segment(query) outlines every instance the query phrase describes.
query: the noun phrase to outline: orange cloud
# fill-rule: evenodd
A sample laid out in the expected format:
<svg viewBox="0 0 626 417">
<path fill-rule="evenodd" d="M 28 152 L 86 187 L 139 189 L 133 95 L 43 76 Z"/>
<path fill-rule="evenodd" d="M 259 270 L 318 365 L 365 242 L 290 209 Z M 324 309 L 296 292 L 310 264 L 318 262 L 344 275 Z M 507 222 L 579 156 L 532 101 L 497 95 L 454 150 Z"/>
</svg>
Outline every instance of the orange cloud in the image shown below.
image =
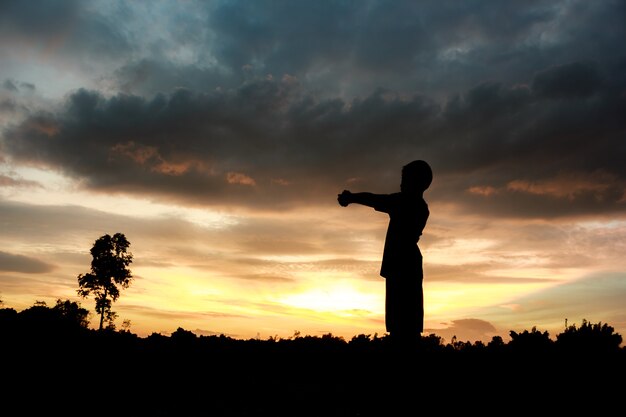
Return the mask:
<svg viewBox="0 0 626 417">
<path fill-rule="evenodd" d="M 190 162 L 172 163 L 162 160 L 160 163 L 151 168 L 151 171 L 161 173 L 161 174 L 177 176 L 185 173 L 190 170 L 192 163 Z"/>
<path fill-rule="evenodd" d="M 283 186 L 288 186 L 292 184 L 292 181 L 286 180 L 282 178 L 274 178 L 276 179 L 272 179 L 272 183 L 274 183 Z"/>
<path fill-rule="evenodd" d="M 42 188 L 42 185 L 39 183 L 34 181 L 21 179 L 17 179 L 12 177 L 0 174 L 0 187 L 17 187 L 21 186 L 32 187 L 37 187 Z"/>
<path fill-rule="evenodd" d="M 111 148 L 111 152 L 121 155 L 130 159 L 134 162 L 140 165 L 149 165 L 150 171 L 162 174 L 176 176 L 184 174 L 193 168 L 199 171 L 207 171 L 204 163 L 196 160 L 185 160 L 177 162 L 167 160 L 161 155 L 156 147 L 143 145 L 130 141 L 131 142 L 117 144 Z"/>
<path fill-rule="evenodd" d="M 27 122 L 27 128 L 35 131 L 39 133 L 42 133 L 48 136 L 53 136 L 57 134 L 60 130 L 58 124 L 52 121 L 39 118 L 35 118 Z"/>
<path fill-rule="evenodd" d="M 521 192 L 538 195 L 545 195 L 572 200 L 578 195 L 584 193 L 595 193 L 598 198 L 610 188 L 615 178 L 609 174 L 600 172 L 584 176 L 580 174 L 561 175 L 553 179 L 532 182 L 524 180 L 513 180 L 506 185 L 507 190 Z"/>
<path fill-rule="evenodd" d="M 256 186 L 256 181 L 252 178 L 242 173 L 236 172 L 228 172 L 226 179 L 229 184 L 236 184 L 250 186 Z"/>
<path fill-rule="evenodd" d="M 495 187 L 489 186 L 473 186 L 468 189 L 469 193 L 476 194 L 488 197 L 499 192 Z"/>
<path fill-rule="evenodd" d="M 498 194 L 504 191 L 515 192 L 573 200 L 578 196 L 582 194 L 593 193 L 598 200 L 602 200 L 604 195 L 613 187 L 615 186 L 616 178 L 612 175 L 605 172 L 596 172 L 591 174 L 569 173 L 563 173 L 554 178 L 550 179 L 535 181 L 521 180 L 513 180 L 507 183 L 506 187 L 480 186 L 473 186 L 467 189 L 469 193 L 486 197 Z"/>
<path fill-rule="evenodd" d="M 157 150 L 155 147 L 138 144 L 132 141 L 129 142 L 117 144 L 110 150 L 113 152 L 118 153 L 129 158 L 135 162 L 139 164 L 144 164 L 148 161 L 153 158 L 160 158 Z"/>
</svg>

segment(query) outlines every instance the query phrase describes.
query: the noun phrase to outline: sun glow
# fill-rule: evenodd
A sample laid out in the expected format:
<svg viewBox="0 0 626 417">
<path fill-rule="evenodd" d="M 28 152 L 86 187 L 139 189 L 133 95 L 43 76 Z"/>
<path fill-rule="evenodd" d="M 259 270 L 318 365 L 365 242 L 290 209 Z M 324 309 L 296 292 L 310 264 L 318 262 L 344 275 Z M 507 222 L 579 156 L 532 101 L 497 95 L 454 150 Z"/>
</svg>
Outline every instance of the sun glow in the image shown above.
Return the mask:
<svg viewBox="0 0 626 417">
<path fill-rule="evenodd" d="M 170 310 L 202 310 L 206 308 L 209 299 L 223 297 L 224 290 L 215 285 L 208 285 L 205 277 L 199 276 L 198 272 L 190 268 L 171 268 L 167 270 L 156 268 L 147 268 L 136 268 L 136 275 L 141 279 L 136 279 L 126 291 L 126 298 L 136 303 L 154 307 L 159 307 Z"/>
<path fill-rule="evenodd" d="M 347 283 L 339 283 L 325 288 L 318 288 L 310 289 L 300 293 L 285 296 L 276 300 L 291 307 L 308 309 L 320 312 L 348 312 L 352 310 L 363 310 L 375 312 L 379 312 L 381 308 L 381 296 L 378 294 L 371 294 L 360 291 Z"/>
</svg>

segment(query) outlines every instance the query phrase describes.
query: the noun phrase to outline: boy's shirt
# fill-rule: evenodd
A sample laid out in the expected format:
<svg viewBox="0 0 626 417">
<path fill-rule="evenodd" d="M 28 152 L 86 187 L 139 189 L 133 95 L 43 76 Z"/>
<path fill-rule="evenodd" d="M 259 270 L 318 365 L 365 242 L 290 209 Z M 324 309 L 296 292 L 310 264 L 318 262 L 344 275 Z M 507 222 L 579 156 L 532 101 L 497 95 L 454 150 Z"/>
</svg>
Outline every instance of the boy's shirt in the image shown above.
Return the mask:
<svg viewBox="0 0 626 417">
<path fill-rule="evenodd" d="M 381 196 L 379 203 L 373 209 L 387 213 L 390 218 L 386 236 L 380 274 L 383 277 L 387 278 L 403 276 L 417 276 L 422 277 L 422 256 L 417 244 L 428 219 L 429 215 L 428 206 L 423 197 L 399 192 Z"/>
</svg>

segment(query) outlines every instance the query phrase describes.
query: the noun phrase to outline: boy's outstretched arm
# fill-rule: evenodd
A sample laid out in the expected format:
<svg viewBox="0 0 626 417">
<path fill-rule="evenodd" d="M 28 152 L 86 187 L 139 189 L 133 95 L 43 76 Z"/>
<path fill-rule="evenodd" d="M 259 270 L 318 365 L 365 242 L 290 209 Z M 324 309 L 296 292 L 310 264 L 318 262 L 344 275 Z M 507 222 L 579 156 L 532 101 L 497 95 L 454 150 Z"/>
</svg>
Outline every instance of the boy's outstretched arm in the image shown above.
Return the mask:
<svg viewBox="0 0 626 417">
<path fill-rule="evenodd" d="M 363 205 L 371 207 L 375 207 L 380 205 L 385 195 L 376 194 L 365 192 L 353 193 L 345 189 L 341 194 L 338 194 L 338 201 L 340 205 L 344 207 L 350 204 L 354 203 Z"/>
</svg>

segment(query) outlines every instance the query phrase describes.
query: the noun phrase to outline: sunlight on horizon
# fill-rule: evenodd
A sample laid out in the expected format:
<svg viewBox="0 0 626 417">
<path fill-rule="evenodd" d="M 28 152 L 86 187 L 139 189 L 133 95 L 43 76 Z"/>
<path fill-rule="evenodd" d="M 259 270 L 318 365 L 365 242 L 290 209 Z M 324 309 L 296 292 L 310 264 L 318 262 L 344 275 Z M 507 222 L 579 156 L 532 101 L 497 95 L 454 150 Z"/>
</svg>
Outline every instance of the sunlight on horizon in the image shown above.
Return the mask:
<svg viewBox="0 0 626 417">
<path fill-rule="evenodd" d="M 196 331 L 252 336 L 257 333 L 289 335 L 295 330 L 316 334 L 332 331 L 346 335 L 355 332 L 384 333 L 385 280 L 378 275 L 388 218 L 368 210 L 343 211 L 332 205 L 284 212 L 227 211 L 169 203 L 121 194 L 109 194 L 81 190 L 79 182 L 54 172 L 32 167 L 4 171 L 28 183 L 25 187 L 0 187 L 0 195 L 8 201 L 41 207 L 56 205 L 57 219 L 65 220 L 58 212 L 59 207 L 70 206 L 82 208 L 66 218 L 68 225 L 81 224 L 81 232 L 99 230 L 112 218 L 116 227 L 132 227 L 131 251 L 136 255 L 131 268 L 136 279 L 121 295 L 120 302 L 112 308 L 119 313 L 118 326 L 125 319 L 132 319 L 134 329 L 145 335 L 162 328 L 172 332 L 179 326 Z M 542 248 L 518 248 L 501 245 L 506 239 L 498 229 L 494 235 L 473 236 L 475 224 L 451 233 L 457 225 L 442 227 L 434 218 L 420 245 L 428 273 L 424 276 L 425 322 L 433 328 L 460 318 L 477 317 L 489 309 L 507 310 L 516 314 L 529 314 L 515 300 L 576 279 L 594 270 L 594 265 L 565 266 Z M 69 296 L 93 312 L 93 300 L 75 297 L 76 275 L 89 269 L 89 246 L 97 236 L 70 235 L 58 240 L 53 228 L 47 240 L 10 241 L 11 252 L 47 261 L 52 269 L 43 280 L 16 281 L 2 293 L 4 301 L 27 308 L 36 300 L 20 295 L 19 285 L 37 285 L 36 299 L 54 306 L 55 298 Z M 574 236 L 585 233 L 598 239 L 621 238 L 626 222 L 611 219 L 604 221 L 580 221 L 558 226 L 564 229 L 570 227 Z M 63 256 L 73 263 L 63 269 L 55 267 Z M 562 317 L 541 317 L 547 323 L 558 323 Z M 532 323 L 531 319 L 521 317 L 517 323 Z M 612 250 L 619 251 L 620 240 L 616 240 Z M 499 316 L 494 313 L 490 319 L 496 322 Z M 85 221 L 77 224 L 83 214 Z"/>
<path fill-rule="evenodd" d="M 202 310 L 206 308 L 209 298 L 213 297 L 218 298 L 225 295 L 225 290 L 217 285 L 211 285 L 211 283 L 218 283 L 218 280 L 207 280 L 206 276 L 202 276 L 195 270 L 188 268 L 159 268 L 143 267 L 136 273 L 142 277 L 134 281 L 129 288 L 125 290 L 128 299 L 154 308 L 158 307 L 168 310 Z"/>
<path fill-rule="evenodd" d="M 349 310 L 364 310 L 381 313 L 381 295 L 366 293 L 360 290 L 356 289 L 350 284 L 344 281 L 324 288 L 312 288 L 299 293 L 292 294 L 277 298 L 276 301 L 294 307 L 308 309 L 321 312 L 335 312 Z"/>
</svg>

